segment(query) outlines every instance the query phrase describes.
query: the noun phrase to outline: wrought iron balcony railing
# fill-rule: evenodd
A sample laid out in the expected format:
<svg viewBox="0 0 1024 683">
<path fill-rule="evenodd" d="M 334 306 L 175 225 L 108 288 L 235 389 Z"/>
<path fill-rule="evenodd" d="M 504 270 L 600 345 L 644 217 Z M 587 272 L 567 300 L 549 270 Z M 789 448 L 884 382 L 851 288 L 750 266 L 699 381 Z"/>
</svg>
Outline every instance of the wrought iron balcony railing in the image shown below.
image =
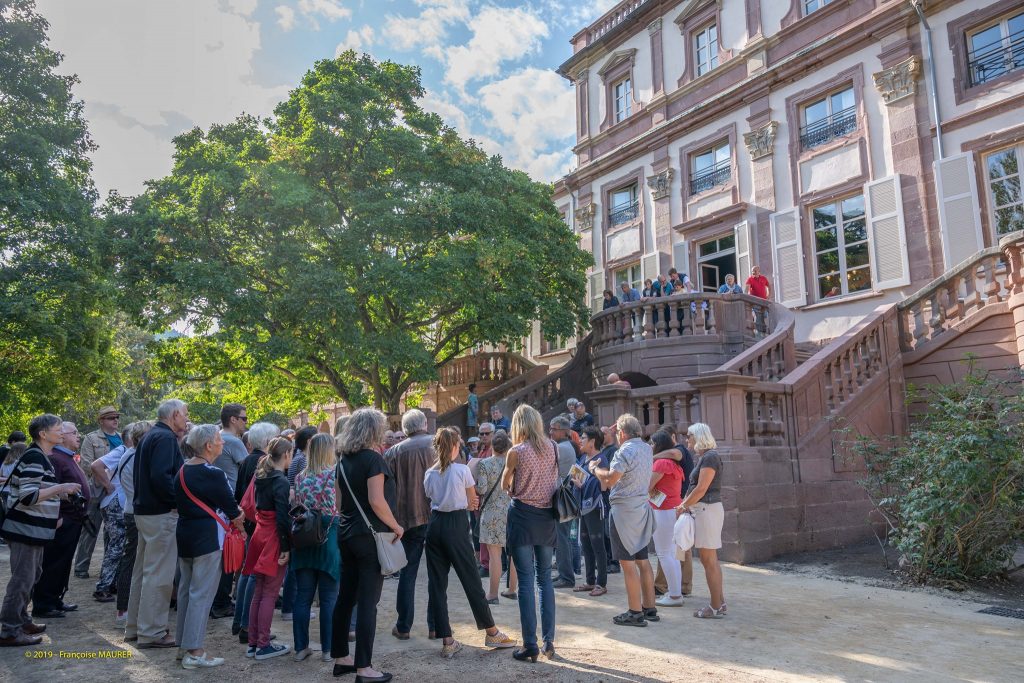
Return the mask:
<svg viewBox="0 0 1024 683">
<path fill-rule="evenodd" d="M 639 201 L 634 199 L 631 203 L 623 204 L 613 208 L 609 213 L 608 217 L 610 226 L 614 226 L 620 224 L 629 222 L 636 219 L 639 213 Z"/>
<path fill-rule="evenodd" d="M 857 128 L 856 107 L 851 107 L 834 113 L 823 119 L 810 124 L 801 129 L 800 138 L 801 148 L 807 149 L 824 144 L 834 139 L 848 134 Z"/>
<path fill-rule="evenodd" d="M 712 166 L 692 175 L 690 181 L 690 194 L 695 195 L 727 182 L 731 175 L 731 160 L 724 160 Z"/>
<path fill-rule="evenodd" d="M 990 44 L 978 48 L 968 53 L 968 68 L 971 87 L 994 79 L 1007 73 L 1024 67 L 1024 29 Z"/>
</svg>

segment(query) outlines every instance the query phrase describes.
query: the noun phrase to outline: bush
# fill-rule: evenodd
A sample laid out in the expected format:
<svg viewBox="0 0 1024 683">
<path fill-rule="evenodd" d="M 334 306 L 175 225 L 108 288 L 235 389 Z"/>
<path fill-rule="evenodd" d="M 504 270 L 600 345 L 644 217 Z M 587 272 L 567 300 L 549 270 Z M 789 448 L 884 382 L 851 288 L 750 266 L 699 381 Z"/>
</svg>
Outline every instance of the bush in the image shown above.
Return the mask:
<svg viewBox="0 0 1024 683">
<path fill-rule="evenodd" d="M 920 391 L 909 388 L 908 403 L 924 403 L 928 411 L 914 421 L 908 435 L 890 446 L 862 440 L 857 447 L 867 466 L 867 478 L 862 482 L 889 526 L 889 538 L 902 553 L 901 564 L 917 582 L 970 581 L 1004 574 L 1018 543 L 1024 539 L 1024 388 L 1018 375 L 1008 380 L 977 370 L 969 360 L 970 368 L 963 382 L 932 386 Z"/>
</svg>

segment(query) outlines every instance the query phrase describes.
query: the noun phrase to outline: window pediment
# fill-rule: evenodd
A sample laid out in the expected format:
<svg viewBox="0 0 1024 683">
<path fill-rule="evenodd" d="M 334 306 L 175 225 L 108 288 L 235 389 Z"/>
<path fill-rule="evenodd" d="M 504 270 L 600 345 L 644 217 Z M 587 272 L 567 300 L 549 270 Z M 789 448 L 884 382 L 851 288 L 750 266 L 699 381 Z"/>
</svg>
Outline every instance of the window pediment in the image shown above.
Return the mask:
<svg viewBox="0 0 1024 683">
<path fill-rule="evenodd" d="M 692 0 L 686 3 L 679 15 L 673 21 L 683 30 L 690 19 L 710 6 L 715 5 L 719 11 L 721 8 L 722 0 Z"/>
<path fill-rule="evenodd" d="M 597 74 L 603 79 L 606 78 L 607 74 L 620 65 L 627 61 L 632 64 L 635 60 L 637 48 L 615 51 L 606 61 Z"/>
</svg>

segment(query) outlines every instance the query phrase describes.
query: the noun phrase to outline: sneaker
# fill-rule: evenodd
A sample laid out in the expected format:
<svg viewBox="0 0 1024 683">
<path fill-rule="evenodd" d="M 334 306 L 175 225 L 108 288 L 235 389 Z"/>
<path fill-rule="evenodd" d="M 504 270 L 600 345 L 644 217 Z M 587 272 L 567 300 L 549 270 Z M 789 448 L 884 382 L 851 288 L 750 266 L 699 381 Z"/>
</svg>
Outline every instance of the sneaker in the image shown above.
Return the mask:
<svg viewBox="0 0 1024 683">
<path fill-rule="evenodd" d="M 188 653 L 182 660 L 182 668 L 187 669 L 208 668 L 222 665 L 225 660 L 220 657 L 210 657 L 207 652 L 200 656 L 195 656 Z"/>
<path fill-rule="evenodd" d="M 488 647 L 501 649 L 502 648 L 510 648 L 516 646 L 516 641 L 499 630 L 494 636 L 489 635 L 485 635 L 485 646 Z"/>
<path fill-rule="evenodd" d="M 283 644 L 277 644 L 271 643 L 255 652 L 254 658 L 258 661 L 264 660 L 284 655 L 291 651 L 290 646 Z"/>
<path fill-rule="evenodd" d="M 127 614 L 123 614 L 116 616 L 115 621 L 115 626 L 119 628 L 125 628 L 127 621 Z"/>
<path fill-rule="evenodd" d="M 293 619 L 293 613 L 288 613 L 282 612 L 281 619 L 282 617 L 282 621 L 292 621 Z"/>
<path fill-rule="evenodd" d="M 441 654 L 442 658 L 450 659 L 454 657 L 463 647 L 462 643 L 454 639 L 450 644 L 443 644 Z"/>
<path fill-rule="evenodd" d="M 657 598 L 655 602 L 658 607 L 678 607 L 683 605 L 683 597 L 672 597 L 668 595 L 664 595 L 658 598 Z"/>
<path fill-rule="evenodd" d="M 321 653 L 321 658 L 323 662 L 329 662 L 333 661 L 333 657 L 329 651 L 325 651 Z"/>
<path fill-rule="evenodd" d="M 245 656 L 248 658 L 254 658 L 255 654 L 256 654 L 257 648 L 254 646 L 249 646 L 247 649 Z"/>
<path fill-rule="evenodd" d="M 311 656 L 312 652 L 308 647 L 301 650 L 296 651 L 293 657 L 294 661 L 299 662 L 303 661 Z"/>
</svg>

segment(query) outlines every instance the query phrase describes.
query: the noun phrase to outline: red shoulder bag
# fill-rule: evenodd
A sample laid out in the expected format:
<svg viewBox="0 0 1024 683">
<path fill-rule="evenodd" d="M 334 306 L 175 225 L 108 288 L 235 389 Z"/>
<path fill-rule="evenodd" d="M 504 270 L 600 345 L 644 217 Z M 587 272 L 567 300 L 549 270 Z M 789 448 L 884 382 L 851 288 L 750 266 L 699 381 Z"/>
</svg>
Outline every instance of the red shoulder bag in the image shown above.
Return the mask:
<svg viewBox="0 0 1024 683">
<path fill-rule="evenodd" d="M 208 506 L 196 498 L 188 488 L 183 475 L 184 466 L 179 471 L 179 479 L 183 490 L 193 503 L 205 511 L 221 525 L 225 532 L 223 548 L 223 564 L 225 573 L 233 573 L 241 569 L 244 562 L 245 552 L 245 539 L 244 534 L 232 525 L 227 523 Z"/>
</svg>

